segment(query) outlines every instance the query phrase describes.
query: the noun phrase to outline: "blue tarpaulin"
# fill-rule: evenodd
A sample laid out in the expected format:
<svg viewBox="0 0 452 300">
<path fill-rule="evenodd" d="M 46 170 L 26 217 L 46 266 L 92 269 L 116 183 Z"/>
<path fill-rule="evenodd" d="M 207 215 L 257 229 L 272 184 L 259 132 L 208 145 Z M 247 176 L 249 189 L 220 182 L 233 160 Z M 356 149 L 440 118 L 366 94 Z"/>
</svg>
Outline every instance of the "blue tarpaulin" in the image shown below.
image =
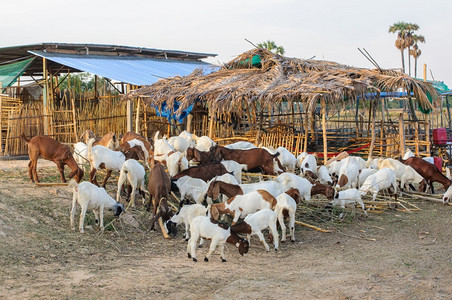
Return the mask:
<svg viewBox="0 0 452 300">
<path fill-rule="evenodd" d="M 159 116 L 167 118 L 169 120 L 173 119 L 180 123 L 182 123 L 186 116 L 191 112 L 193 108 L 193 104 L 191 105 L 187 108 L 179 115 L 174 114 L 173 112 L 178 110 L 179 106 L 179 102 L 175 101 L 174 104 L 173 110 L 170 109 L 169 110 L 165 102 L 162 106 L 160 110 L 157 106 L 153 106 L 156 110 L 156 114 Z"/>
<path fill-rule="evenodd" d="M 86 72 L 133 85 L 148 85 L 156 82 L 162 78 L 166 78 L 178 75 L 185 76 L 191 73 L 197 68 L 204 69 L 205 73 L 210 73 L 213 69 L 211 64 L 200 61 L 186 61 L 170 59 L 158 59 L 134 56 L 93 55 L 80 54 L 80 55 L 71 54 L 53 53 L 41 51 L 29 51 L 29 53 L 39 56 L 58 63 L 67 66 Z"/>
</svg>

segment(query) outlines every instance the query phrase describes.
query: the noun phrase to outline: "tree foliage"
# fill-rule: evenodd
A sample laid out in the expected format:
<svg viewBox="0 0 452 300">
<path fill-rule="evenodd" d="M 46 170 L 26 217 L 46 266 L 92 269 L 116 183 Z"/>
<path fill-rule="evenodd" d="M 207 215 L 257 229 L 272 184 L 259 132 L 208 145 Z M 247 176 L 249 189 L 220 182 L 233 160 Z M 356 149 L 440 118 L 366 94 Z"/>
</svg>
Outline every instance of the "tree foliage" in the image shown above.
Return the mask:
<svg viewBox="0 0 452 300">
<path fill-rule="evenodd" d="M 277 54 L 284 55 L 285 51 L 284 47 L 280 46 L 277 46 L 275 42 L 270 40 L 267 40 L 267 41 L 260 43 L 257 46 L 268 50 L 272 52 Z"/>
</svg>

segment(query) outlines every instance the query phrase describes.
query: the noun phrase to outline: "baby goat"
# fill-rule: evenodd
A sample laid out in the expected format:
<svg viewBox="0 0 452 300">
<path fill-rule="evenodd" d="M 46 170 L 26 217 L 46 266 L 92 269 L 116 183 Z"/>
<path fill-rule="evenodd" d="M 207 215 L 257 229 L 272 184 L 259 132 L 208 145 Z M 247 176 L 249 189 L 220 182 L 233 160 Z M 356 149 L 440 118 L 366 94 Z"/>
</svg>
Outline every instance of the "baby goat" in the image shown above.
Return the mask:
<svg viewBox="0 0 452 300">
<path fill-rule="evenodd" d="M 193 262 L 197 262 L 196 253 L 196 246 L 198 238 L 211 239 L 211 242 L 209 250 L 204 259 L 207 263 L 210 256 L 217 246 L 219 246 L 220 253 L 222 262 L 226 262 L 224 251 L 225 244 L 228 243 L 235 245 L 241 255 L 248 253 L 249 243 L 247 240 L 240 237 L 235 233 L 231 231 L 228 225 L 219 222 L 206 216 L 199 216 L 194 218 L 190 226 L 190 231 L 191 237 L 187 246 L 188 258 L 193 258 Z"/>
<path fill-rule="evenodd" d="M 76 210 L 76 203 L 78 202 L 81 207 L 81 211 L 79 225 L 79 229 L 81 233 L 84 233 L 84 221 L 87 210 L 92 208 L 97 224 L 99 221 L 98 212 L 100 216 L 100 229 L 104 231 L 103 220 L 103 214 L 105 208 L 112 210 L 117 218 L 124 210 L 124 206 L 116 201 L 106 192 L 104 188 L 100 188 L 86 181 L 78 184 L 72 179 L 69 183 L 69 187 L 73 187 L 73 197 L 72 208 L 70 218 L 71 229 L 75 231 L 74 221 Z"/>
<path fill-rule="evenodd" d="M 264 209 L 259 211 L 252 214 L 247 215 L 243 221 L 235 225 L 231 226 L 231 231 L 237 233 L 243 233 L 247 234 L 247 239 L 249 242 L 251 234 L 257 235 L 259 239 L 264 245 L 267 252 L 270 251 L 270 247 L 266 242 L 261 230 L 267 229 L 268 227 L 273 237 L 274 247 L 275 251 L 277 251 L 279 246 L 279 238 L 277 229 L 276 225 L 277 219 L 277 215 L 274 210 L 268 209 Z"/>
<path fill-rule="evenodd" d="M 174 237 L 177 233 L 177 225 L 184 223 L 185 227 L 185 232 L 184 236 L 186 241 L 188 241 L 190 236 L 189 235 L 189 228 L 191 223 L 195 217 L 200 216 L 205 216 L 207 212 L 207 208 L 200 204 L 195 204 L 191 205 L 185 205 L 181 207 L 179 211 L 166 222 L 165 223 L 168 233 Z M 183 205 L 183 201 L 181 201 L 181 205 Z"/>
<path fill-rule="evenodd" d="M 145 199 L 145 190 L 144 186 L 145 182 L 145 170 L 143 166 L 137 161 L 133 159 L 129 160 L 125 161 L 121 168 L 120 175 L 118 182 L 118 188 L 116 197 L 116 201 L 120 203 L 120 195 L 121 189 L 126 179 L 126 178 L 132 187 L 131 196 L 131 206 L 135 208 L 135 194 L 137 187 L 143 199 Z"/>
</svg>

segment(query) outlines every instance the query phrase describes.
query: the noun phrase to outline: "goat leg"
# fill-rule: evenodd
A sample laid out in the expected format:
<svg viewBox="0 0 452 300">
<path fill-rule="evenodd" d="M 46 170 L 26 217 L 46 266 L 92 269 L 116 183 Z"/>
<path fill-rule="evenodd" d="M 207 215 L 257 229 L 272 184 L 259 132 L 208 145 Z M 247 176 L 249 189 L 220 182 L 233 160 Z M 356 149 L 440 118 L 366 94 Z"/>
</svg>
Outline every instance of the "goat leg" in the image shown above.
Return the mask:
<svg viewBox="0 0 452 300">
<path fill-rule="evenodd" d="M 106 183 L 107 181 L 110 177 L 113 170 L 107 170 L 107 173 L 104 180 L 102 184 L 103 189 L 104 188 L 106 187 Z"/>
<path fill-rule="evenodd" d="M 61 161 L 55 161 L 56 164 L 59 170 L 61 181 L 65 183 L 66 181 L 64 174 L 64 163 Z"/>
</svg>

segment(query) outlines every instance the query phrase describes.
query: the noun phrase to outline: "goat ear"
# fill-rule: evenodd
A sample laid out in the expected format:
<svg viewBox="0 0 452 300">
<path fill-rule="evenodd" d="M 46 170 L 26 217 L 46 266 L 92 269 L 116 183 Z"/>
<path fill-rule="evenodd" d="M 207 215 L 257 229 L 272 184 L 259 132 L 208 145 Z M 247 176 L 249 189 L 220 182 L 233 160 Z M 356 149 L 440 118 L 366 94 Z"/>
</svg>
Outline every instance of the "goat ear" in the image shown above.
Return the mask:
<svg viewBox="0 0 452 300">
<path fill-rule="evenodd" d="M 214 220 L 218 220 L 219 218 L 219 213 L 218 209 L 214 206 L 212 206 L 211 209 L 211 216 Z"/>
<path fill-rule="evenodd" d="M 212 192 L 212 199 L 217 199 L 219 197 L 220 193 L 220 188 L 219 184 L 215 184 L 214 187 L 213 191 Z"/>
</svg>

